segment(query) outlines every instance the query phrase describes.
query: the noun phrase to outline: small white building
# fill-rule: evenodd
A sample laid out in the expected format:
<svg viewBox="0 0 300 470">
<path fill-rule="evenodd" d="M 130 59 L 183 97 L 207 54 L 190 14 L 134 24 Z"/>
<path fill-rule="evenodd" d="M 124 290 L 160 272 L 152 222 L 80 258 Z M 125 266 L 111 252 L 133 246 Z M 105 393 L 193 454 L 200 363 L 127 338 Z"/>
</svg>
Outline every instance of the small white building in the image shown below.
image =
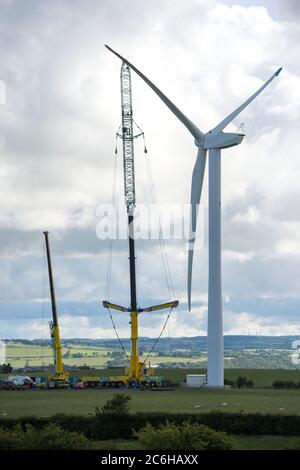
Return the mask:
<svg viewBox="0 0 300 470">
<path fill-rule="evenodd" d="M 207 378 L 205 374 L 187 374 L 186 377 L 186 386 L 189 387 L 196 387 L 194 388 L 204 387 L 207 383 Z"/>
</svg>

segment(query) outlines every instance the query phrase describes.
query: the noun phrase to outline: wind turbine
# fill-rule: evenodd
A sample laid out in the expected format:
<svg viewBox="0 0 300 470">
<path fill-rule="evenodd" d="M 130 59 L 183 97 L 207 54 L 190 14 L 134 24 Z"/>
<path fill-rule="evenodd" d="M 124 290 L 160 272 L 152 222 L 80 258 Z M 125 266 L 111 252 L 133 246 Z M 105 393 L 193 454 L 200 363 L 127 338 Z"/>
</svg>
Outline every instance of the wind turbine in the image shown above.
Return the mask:
<svg viewBox="0 0 300 470">
<path fill-rule="evenodd" d="M 208 387 L 224 387 L 224 379 L 223 324 L 222 299 L 221 259 L 221 150 L 240 144 L 244 137 L 244 133 L 229 133 L 223 131 L 281 72 L 282 67 L 277 70 L 256 92 L 235 110 L 222 120 L 218 125 L 205 134 L 177 108 L 148 78 L 133 65 L 110 47 L 106 44 L 105 47 L 117 56 L 141 77 L 185 126 L 193 136 L 195 144 L 198 148 L 196 160 L 192 175 L 191 196 L 191 212 L 190 235 L 188 257 L 188 278 L 187 282 L 189 311 L 191 307 L 191 292 L 194 245 L 197 222 L 198 208 L 200 201 L 206 162 L 207 151 L 209 150 L 209 270 L 208 303 L 208 327 L 207 331 L 208 351 Z"/>
</svg>

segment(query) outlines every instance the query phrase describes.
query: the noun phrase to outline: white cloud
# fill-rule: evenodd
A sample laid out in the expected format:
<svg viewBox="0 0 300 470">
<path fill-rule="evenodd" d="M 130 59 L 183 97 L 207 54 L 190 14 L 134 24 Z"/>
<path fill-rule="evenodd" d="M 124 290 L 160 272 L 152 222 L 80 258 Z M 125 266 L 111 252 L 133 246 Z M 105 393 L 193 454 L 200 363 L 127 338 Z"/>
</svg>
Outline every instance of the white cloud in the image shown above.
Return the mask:
<svg viewBox="0 0 300 470">
<path fill-rule="evenodd" d="M 249 260 L 253 257 L 253 253 L 243 253 L 231 251 L 227 250 L 228 251 L 223 251 L 222 254 L 223 261 L 232 261 L 236 262 L 237 261 L 241 262 L 245 262 Z"/>
<path fill-rule="evenodd" d="M 120 120 L 119 71 L 121 63 L 102 46 L 107 42 L 128 56 L 203 130 L 208 130 L 230 112 L 281 65 L 284 71 L 261 96 L 234 122 L 233 129 L 245 121 L 246 137 L 241 146 L 224 151 L 222 158 L 223 239 L 223 269 L 224 295 L 230 298 L 273 296 L 299 298 L 299 199 L 300 160 L 296 152 L 299 146 L 300 27 L 298 22 L 282 21 L 267 1 L 247 7 L 244 2 L 201 0 L 178 2 L 167 0 L 144 2 L 124 0 L 122 9 L 118 0 L 107 2 L 90 1 L 88 10 L 84 1 L 29 1 L 25 3 L 18 1 L 1 1 L 1 80 L 6 84 L 6 106 L 0 105 L 0 200 L 1 300 L 24 301 L 41 298 L 43 243 L 40 232 L 47 227 L 51 232 L 58 298 L 78 301 L 80 305 L 103 297 L 105 289 L 107 244 L 96 239 L 97 205 L 110 202 L 114 152 L 114 135 Z M 188 134 L 145 84 L 132 74 L 135 118 L 146 133 L 149 154 L 160 203 L 185 205 L 189 199 L 191 173 L 196 151 Z M 193 300 L 204 305 L 191 316 L 185 313 L 186 291 L 186 245 L 180 242 L 167 244 L 170 264 L 177 294 L 184 304 L 182 310 L 171 319 L 174 333 L 199 334 L 205 331 L 205 314 L 207 295 L 207 243 L 196 252 Z M 138 253 L 138 289 L 141 303 L 164 299 L 168 296 L 157 245 L 144 243 Z M 112 277 L 112 295 L 128 304 L 127 244 L 116 245 Z M 142 144 L 136 146 L 137 199 L 140 203 L 150 202 Z M 83 315 L 80 325 L 74 327 L 64 319 L 64 335 L 96 335 L 109 332 L 93 324 Z M 249 299 L 245 298 L 239 316 L 227 316 L 227 331 L 242 332 Z M 270 331 L 290 331 L 295 323 L 283 327 L 276 316 L 268 327 Z M 123 191 L 120 161 L 117 183 L 119 194 Z M 206 235 L 205 219 L 198 231 Z M 143 331 L 151 335 L 152 328 L 145 326 Z M 207 180 L 203 196 L 207 201 Z"/>
</svg>

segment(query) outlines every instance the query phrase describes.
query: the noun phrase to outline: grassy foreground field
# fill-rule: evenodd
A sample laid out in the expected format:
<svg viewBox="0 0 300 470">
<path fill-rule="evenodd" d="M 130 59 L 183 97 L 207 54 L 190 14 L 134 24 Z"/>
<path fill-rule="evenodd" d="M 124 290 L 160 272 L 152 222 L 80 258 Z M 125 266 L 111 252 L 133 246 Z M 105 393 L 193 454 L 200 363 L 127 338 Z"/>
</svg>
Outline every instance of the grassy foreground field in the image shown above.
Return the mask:
<svg viewBox="0 0 300 470">
<path fill-rule="evenodd" d="M 229 380 L 235 380 L 240 376 L 244 376 L 254 381 L 255 389 L 226 389 L 222 390 L 190 389 L 183 387 L 175 387 L 173 391 L 148 391 L 112 389 L 66 390 L 48 390 L 4 391 L 0 392 L 0 418 L 19 418 L 25 416 L 48 417 L 56 414 L 83 415 L 93 415 L 96 407 L 100 407 L 116 393 L 123 393 L 131 396 L 130 407 L 132 411 L 183 413 L 204 413 L 212 411 L 218 411 L 244 414 L 257 412 L 280 415 L 300 415 L 300 389 L 278 390 L 272 388 L 272 383 L 277 380 L 300 382 L 300 370 L 225 369 L 225 378 Z M 291 436 L 248 436 L 234 435 L 234 448 L 248 450 L 271 450 L 300 448 L 300 438 Z M 93 442 L 93 448 L 107 450 L 136 450 L 140 448 L 137 440 L 133 439 L 124 440 L 120 439 Z M 183 382 L 187 373 L 206 373 L 203 369 L 156 369 L 155 374 L 164 376 L 174 382 Z M 78 369 L 71 372 L 78 377 L 89 376 L 97 377 L 123 374 L 123 369 Z M 35 375 L 48 375 L 44 373 Z"/>
<path fill-rule="evenodd" d="M 216 410 L 227 412 L 238 412 L 249 413 L 256 412 L 278 414 L 300 414 L 300 390 L 292 390 L 254 389 L 203 390 L 186 389 L 181 387 L 173 391 L 141 391 L 127 390 L 121 393 L 129 394 L 132 398 L 131 407 L 132 411 L 155 411 L 181 413 L 201 413 Z M 40 391 L 17 391 L 0 393 L 0 417 L 14 418 L 24 416 L 49 416 L 59 413 L 82 415 L 93 413 L 96 406 L 100 407 L 117 392 L 113 390 L 85 390 L 79 391 L 63 390 Z"/>
</svg>

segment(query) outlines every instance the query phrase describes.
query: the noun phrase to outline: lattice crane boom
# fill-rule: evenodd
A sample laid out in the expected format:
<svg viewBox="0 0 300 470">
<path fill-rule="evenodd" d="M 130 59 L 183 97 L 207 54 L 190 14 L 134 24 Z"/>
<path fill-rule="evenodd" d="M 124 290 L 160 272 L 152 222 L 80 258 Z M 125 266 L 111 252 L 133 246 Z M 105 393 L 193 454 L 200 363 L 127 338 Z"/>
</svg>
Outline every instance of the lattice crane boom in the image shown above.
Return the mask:
<svg viewBox="0 0 300 470">
<path fill-rule="evenodd" d="M 121 89 L 122 124 L 122 133 L 117 135 L 122 138 L 123 146 L 123 160 L 124 182 L 124 189 L 125 201 L 128 213 L 132 213 L 135 206 L 135 182 L 134 159 L 134 141 L 133 116 L 132 103 L 131 80 L 130 68 L 124 63 L 122 63 L 120 75 Z"/>
</svg>

